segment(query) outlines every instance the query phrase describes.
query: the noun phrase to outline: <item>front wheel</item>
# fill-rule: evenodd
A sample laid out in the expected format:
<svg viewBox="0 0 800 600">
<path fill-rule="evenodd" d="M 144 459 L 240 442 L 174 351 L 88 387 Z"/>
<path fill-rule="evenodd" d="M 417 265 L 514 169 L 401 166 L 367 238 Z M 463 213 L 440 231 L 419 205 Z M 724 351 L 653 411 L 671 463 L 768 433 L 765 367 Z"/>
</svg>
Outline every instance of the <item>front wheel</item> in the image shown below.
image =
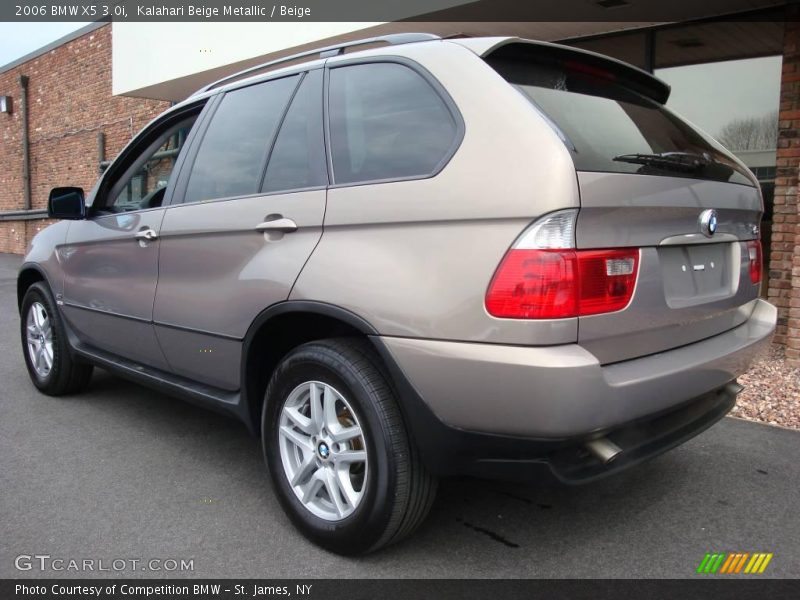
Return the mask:
<svg viewBox="0 0 800 600">
<path fill-rule="evenodd" d="M 365 553 L 400 540 L 414 531 L 427 514 L 435 496 L 436 480 L 427 473 L 406 430 L 396 399 L 368 343 L 352 339 L 336 339 L 309 343 L 296 348 L 278 366 L 267 388 L 262 423 L 262 439 L 266 461 L 281 503 L 296 526 L 312 541 L 334 552 L 351 555 Z"/>
<path fill-rule="evenodd" d="M 78 362 L 71 356 L 67 341 L 65 328 L 48 288 L 42 281 L 30 286 L 24 296 L 21 308 L 21 339 L 25 361 L 31 380 L 38 389 L 46 394 L 55 396 L 79 392 L 87 386 L 93 370 L 92 366 Z"/>
</svg>

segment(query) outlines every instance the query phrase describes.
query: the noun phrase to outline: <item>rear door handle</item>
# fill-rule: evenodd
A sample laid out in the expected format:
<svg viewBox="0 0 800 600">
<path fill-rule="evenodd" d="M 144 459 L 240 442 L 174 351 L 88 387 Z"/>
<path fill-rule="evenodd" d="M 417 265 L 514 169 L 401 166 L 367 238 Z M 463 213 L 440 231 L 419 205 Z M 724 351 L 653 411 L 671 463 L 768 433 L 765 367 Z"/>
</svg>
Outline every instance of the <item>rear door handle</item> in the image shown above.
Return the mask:
<svg viewBox="0 0 800 600">
<path fill-rule="evenodd" d="M 158 239 L 158 233 L 152 229 L 146 228 L 136 233 L 134 237 L 140 241 L 152 241 Z"/>
<path fill-rule="evenodd" d="M 296 231 L 298 228 L 296 222 L 288 218 L 279 217 L 269 220 L 267 220 L 257 225 L 255 229 L 259 232 L 277 232 L 290 233 Z"/>
</svg>

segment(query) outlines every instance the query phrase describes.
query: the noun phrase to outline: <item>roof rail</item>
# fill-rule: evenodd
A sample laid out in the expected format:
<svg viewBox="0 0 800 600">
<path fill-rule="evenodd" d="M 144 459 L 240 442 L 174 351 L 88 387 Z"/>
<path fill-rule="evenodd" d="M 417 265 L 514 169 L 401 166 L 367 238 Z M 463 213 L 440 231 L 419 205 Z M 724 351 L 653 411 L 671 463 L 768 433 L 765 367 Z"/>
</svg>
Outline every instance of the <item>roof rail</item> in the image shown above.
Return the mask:
<svg viewBox="0 0 800 600">
<path fill-rule="evenodd" d="M 398 45 L 417 42 L 436 40 L 441 40 L 440 36 L 428 33 L 398 33 L 351 41 L 306 51 L 256 65 L 215 81 L 196 91 L 192 97 L 221 86 L 226 83 L 274 66 L 287 62 L 316 55 L 320 58 L 326 58 L 343 54 L 347 48 L 376 43 L 385 43 L 391 45 Z"/>
</svg>

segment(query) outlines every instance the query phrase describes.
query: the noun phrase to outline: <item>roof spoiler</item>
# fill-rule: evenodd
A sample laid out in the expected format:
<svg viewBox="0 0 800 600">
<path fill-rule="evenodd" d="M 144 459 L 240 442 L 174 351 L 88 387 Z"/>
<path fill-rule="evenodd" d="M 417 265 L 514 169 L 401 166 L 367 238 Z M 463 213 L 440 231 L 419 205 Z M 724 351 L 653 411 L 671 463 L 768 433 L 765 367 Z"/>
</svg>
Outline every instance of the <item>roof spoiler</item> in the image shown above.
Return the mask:
<svg viewBox="0 0 800 600">
<path fill-rule="evenodd" d="M 453 39 L 449 41 L 465 46 L 486 60 L 514 60 L 557 63 L 585 70 L 587 73 L 615 80 L 626 87 L 661 104 L 666 104 L 672 90 L 668 84 L 645 71 L 622 61 L 589 51 L 552 43 L 509 37 L 511 38 L 475 38 Z"/>
</svg>

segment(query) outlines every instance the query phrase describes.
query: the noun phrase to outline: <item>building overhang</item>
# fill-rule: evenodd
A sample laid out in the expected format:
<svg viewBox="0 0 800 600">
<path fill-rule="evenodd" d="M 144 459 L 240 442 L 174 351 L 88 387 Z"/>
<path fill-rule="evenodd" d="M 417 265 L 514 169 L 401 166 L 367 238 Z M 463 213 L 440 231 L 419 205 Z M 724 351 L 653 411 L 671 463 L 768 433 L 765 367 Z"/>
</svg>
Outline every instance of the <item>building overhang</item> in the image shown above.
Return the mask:
<svg viewBox="0 0 800 600">
<path fill-rule="evenodd" d="M 646 0 L 628 0 L 627 8 L 608 11 L 597 5 L 599 0 L 559 0 L 557 14 L 564 14 L 573 5 L 577 14 L 590 14 L 592 21 L 496 21 L 498 15 L 513 14 L 515 0 L 484 0 L 468 3 L 458 0 L 441 0 L 430 4 L 447 7 L 433 15 L 437 20 L 413 20 L 377 23 L 348 22 L 314 23 L 220 23 L 114 22 L 113 27 L 113 94 L 176 101 L 180 101 L 208 83 L 249 67 L 314 48 L 380 35 L 415 31 L 433 33 L 442 37 L 467 36 L 509 36 L 546 41 L 579 41 L 582 48 L 603 52 L 611 44 L 617 57 L 633 62 L 643 51 L 646 31 L 656 29 L 655 68 L 775 54 L 781 53 L 783 32 L 781 0 L 671 0 L 668 15 L 681 17 L 674 21 L 632 20 L 632 16 L 650 14 Z M 543 18 L 555 2 L 540 2 Z M 753 9 L 775 11 L 760 17 L 753 17 Z M 414 19 L 423 19 L 426 15 L 408 15 Z M 615 40 L 604 39 L 613 34 Z"/>
</svg>

